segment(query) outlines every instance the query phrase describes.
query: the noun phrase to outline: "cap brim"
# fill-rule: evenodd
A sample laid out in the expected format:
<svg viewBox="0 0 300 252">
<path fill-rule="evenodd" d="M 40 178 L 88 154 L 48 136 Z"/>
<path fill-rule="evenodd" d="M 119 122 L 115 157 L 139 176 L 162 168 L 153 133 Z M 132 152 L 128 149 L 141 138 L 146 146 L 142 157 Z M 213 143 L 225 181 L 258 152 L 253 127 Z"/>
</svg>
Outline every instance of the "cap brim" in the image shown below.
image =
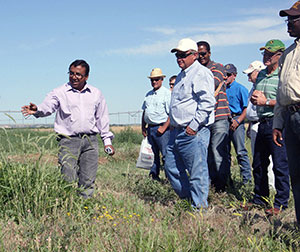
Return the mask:
<svg viewBox="0 0 300 252">
<path fill-rule="evenodd" d="M 186 51 L 190 50 L 192 49 L 189 49 L 185 51 L 183 50 L 178 49 L 180 48 L 173 48 L 171 51 L 171 53 L 178 52 L 176 51 L 182 52 L 186 52 Z"/>
<path fill-rule="evenodd" d="M 300 16 L 300 12 L 296 10 L 290 9 L 286 10 L 281 10 L 279 13 L 279 14 L 281 17 L 288 16 Z"/>
<path fill-rule="evenodd" d="M 252 73 L 254 70 L 255 69 L 251 69 L 249 68 L 245 70 L 244 69 L 243 73 L 246 74 Z"/>
</svg>

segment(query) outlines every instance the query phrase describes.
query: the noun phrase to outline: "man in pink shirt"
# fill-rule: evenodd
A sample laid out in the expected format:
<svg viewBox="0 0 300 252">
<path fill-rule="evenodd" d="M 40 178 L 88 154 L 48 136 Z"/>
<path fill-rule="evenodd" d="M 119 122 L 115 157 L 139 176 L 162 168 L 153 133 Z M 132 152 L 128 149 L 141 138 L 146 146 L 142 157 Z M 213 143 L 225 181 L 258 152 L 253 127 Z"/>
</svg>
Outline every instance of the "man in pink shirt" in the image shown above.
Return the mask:
<svg viewBox="0 0 300 252">
<path fill-rule="evenodd" d="M 33 115 L 38 118 L 48 116 L 56 111 L 56 116 L 54 125 L 54 129 L 58 136 L 59 147 L 58 161 L 61 166 L 61 171 L 66 181 L 70 182 L 77 181 L 80 189 L 80 195 L 86 198 L 90 197 L 93 193 L 98 165 L 98 141 L 97 134 L 99 134 L 104 144 L 104 151 L 111 156 L 115 152 L 111 142 L 113 135 L 109 130 L 109 121 L 107 105 L 101 91 L 87 83 L 89 75 L 89 65 L 83 60 L 76 60 L 69 66 L 69 82 L 51 91 L 40 105 L 36 105 L 31 103 L 22 107 L 22 112 L 24 116 Z"/>
</svg>

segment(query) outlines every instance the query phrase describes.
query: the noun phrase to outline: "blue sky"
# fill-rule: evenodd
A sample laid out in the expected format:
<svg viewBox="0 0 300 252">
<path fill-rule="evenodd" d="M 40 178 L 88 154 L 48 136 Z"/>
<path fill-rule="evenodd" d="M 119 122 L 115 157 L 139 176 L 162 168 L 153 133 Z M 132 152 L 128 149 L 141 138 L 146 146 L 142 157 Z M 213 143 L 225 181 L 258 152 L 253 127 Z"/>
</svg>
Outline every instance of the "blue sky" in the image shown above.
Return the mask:
<svg viewBox="0 0 300 252">
<path fill-rule="evenodd" d="M 76 59 L 85 59 L 90 65 L 91 69 L 89 83 L 99 88 L 106 98 L 110 112 L 136 111 L 140 109 L 145 94 L 151 88 L 148 76 L 152 68 L 159 66 L 167 77 L 180 72 L 174 56 L 170 51 L 181 38 L 190 37 L 196 41 L 205 40 L 211 44 L 212 59 L 223 64 L 232 63 L 236 65 L 238 70 L 237 80 L 248 88 L 251 86 L 242 72 L 253 61 L 262 59 L 259 49 L 270 39 L 280 39 L 288 46 L 294 41 L 287 35 L 284 19 L 278 16 L 279 10 L 290 8 L 295 1 L 269 0 L 238 1 L 234 0 L 197 1 L 155 0 L 151 1 L 89 0 L 84 1 L 54 0 L 25 1 L 21 0 L 0 0 L 1 32 L 0 62 L 2 90 L 0 94 L 0 102 L 1 110 L 19 110 L 21 106 L 33 102 L 39 104 L 50 90 L 68 81 L 67 73 L 69 64 Z M 169 86 L 166 78 L 164 85 Z"/>
</svg>

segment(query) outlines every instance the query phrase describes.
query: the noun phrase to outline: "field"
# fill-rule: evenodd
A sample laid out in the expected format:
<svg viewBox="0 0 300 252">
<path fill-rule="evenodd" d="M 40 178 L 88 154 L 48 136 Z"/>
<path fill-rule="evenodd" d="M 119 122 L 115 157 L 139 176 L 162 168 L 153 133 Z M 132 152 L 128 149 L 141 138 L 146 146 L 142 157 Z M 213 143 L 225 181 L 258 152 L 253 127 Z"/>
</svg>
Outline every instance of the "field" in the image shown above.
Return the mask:
<svg viewBox="0 0 300 252">
<path fill-rule="evenodd" d="M 115 133 L 114 145 L 116 149 L 116 155 L 112 157 L 105 156 L 100 146 L 99 168 L 96 182 L 97 188 L 93 198 L 85 200 L 77 196 L 76 184 L 68 184 L 61 178 L 56 156 L 58 149 L 54 132 L 50 130 L 40 130 L 20 129 L 8 130 L 0 129 L 0 237 L 0 251 L 171 251 L 300 251 L 300 232 L 293 226 L 295 218 L 292 195 L 287 209 L 278 217 L 267 218 L 263 210 L 254 208 L 244 212 L 240 207 L 240 203 L 251 198 L 254 185 L 242 186 L 238 168 L 234 156 L 232 169 L 233 187 L 222 193 L 216 193 L 211 189 L 209 196 L 209 210 L 196 213 L 190 210 L 188 203 L 177 198 L 164 176 L 161 182 L 153 181 L 148 178 L 148 171 L 136 168 L 135 164 L 142 138 L 138 128 L 124 128 L 111 128 Z M 272 196 L 269 203 L 272 204 Z"/>
</svg>

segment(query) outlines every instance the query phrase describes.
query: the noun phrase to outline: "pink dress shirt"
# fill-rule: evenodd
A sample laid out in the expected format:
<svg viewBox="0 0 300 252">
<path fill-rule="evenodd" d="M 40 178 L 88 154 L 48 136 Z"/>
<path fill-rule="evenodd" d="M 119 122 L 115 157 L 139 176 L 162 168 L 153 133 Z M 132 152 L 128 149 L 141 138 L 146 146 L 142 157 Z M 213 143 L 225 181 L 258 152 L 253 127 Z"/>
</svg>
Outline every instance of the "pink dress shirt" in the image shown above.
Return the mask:
<svg viewBox="0 0 300 252">
<path fill-rule="evenodd" d="M 100 90 L 88 84 L 86 84 L 83 90 L 79 91 L 75 89 L 74 90 L 68 82 L 50 92 L 39 106 L 37 112 L 33 115 L 36 117 L 43 117 L 48 116 L 56 111 L 56 116 L 54 126 L 54 130 L 59 134 L 70 136 L 82 133 L 90 134 L 99 133 L 104 144 L 105 145 L 111 145 L 111 141 L 114 136 L 109 130 L 109 117 L 106 102 Z"/>
</svg>

